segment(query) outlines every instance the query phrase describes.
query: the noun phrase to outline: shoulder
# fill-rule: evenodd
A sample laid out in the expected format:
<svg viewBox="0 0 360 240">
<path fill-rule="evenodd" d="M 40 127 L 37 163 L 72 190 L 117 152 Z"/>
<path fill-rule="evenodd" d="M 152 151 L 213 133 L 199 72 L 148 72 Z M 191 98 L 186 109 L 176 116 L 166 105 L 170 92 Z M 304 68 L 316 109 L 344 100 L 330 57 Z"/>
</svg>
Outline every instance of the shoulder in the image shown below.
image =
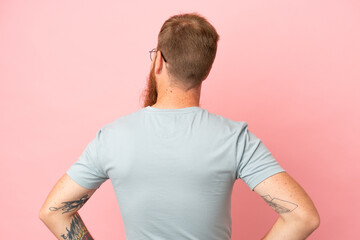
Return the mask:
<svg viewBox="0 0 360 240">
<path fill-rule="evenodd" d="M 214 127 L 218 127 L 221 126 L 222 130 L 233 132 L 241 132 L 248 127 L 248 123 L 246 121 L 236 120 L 231 119 L 218 114 L 209 112 L 207 111 L 209 119 L 209 120 Z"/>
<path fill-rule="evenodd" d="M 141 115 L 142 115 L 141 109 L 127 114 L 125 114 L 113 120 L 102 125 L 98 131 L 98 134 L 101 138 L 104 141 L 118 137 L 124 136 L 129 131 L 130 131 L 138 126 L 139 126 L 139 121 L 142 121 Z"/>
</svg>

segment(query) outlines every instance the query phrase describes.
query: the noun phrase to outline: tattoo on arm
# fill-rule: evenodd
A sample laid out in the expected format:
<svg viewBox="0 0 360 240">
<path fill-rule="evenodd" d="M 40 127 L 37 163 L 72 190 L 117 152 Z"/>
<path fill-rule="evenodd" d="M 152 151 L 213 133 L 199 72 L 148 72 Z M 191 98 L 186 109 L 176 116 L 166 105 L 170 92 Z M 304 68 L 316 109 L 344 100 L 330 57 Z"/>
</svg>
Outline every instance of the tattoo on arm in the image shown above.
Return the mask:
<svg viewBox="0 0 360 240">
<path fill-rule="evenodd" d="M 65 240 L 93 240 L 92 236 L 91 236 L 78 213 L 75 213 L 70 224 L 70 229 L 66 228 L 67 233 L 66 234 L 62 234 L 61 237 Z"/>
<path fill-rule="evenodd" d="M 63 211 L 62 214 L 67 213 L 71 211 L 74 211 L 80 208 L 88 201 L 89 197 L 87 194 L 80 199 L 81 200 L 70 201 L 62 202 L 63 205 L 60 207 L 50 207 L 49 210 L 52 211 L 56 211 L 61 209 Z"/>
<path fill-rule="evenodd" d="M 293 211 L 294 210 L 298 207 L 298 205 L 289 201 L 284 200 L 276 198 L 273 198 L 269 195 L 263 195 L 265 196 L 261 196 L 265 201 L 267 203 L 278 213 L 281 214 Z"/>
</svg>

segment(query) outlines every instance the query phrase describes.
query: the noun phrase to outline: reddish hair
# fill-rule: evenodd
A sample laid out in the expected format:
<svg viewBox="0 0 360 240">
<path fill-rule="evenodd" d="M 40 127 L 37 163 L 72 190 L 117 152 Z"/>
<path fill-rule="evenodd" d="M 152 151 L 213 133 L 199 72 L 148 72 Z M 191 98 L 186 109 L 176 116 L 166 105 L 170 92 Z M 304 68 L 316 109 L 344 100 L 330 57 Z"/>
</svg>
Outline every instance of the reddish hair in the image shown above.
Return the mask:
<svg viewBox="0 0 360 240">
<path fill-rule="evenodd" d="M 203 17 L 197 13 L 189 13 L 183 14 L 174 15 L 164 22 L 158 35 L 158 41 L 157 50 L 161 51 L 166 59 L 168 72 L 173 78 L 174 84 L 179 86 L 187 91 L 200 86 L 203 80 L 205 80 L 210 71 L 216 55 L 217 47 L 219 36 L 214 27 Z"/>
</svg>

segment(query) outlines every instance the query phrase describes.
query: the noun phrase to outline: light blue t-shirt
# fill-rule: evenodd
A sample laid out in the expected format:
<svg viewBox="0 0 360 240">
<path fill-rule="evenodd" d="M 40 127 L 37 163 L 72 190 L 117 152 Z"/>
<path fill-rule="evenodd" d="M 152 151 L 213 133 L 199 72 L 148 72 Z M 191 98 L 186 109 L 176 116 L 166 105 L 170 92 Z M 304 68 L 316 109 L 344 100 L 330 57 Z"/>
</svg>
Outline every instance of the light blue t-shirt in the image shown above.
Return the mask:
<svg viewBox="0 0 360 240">
<path fill-rule="evenodd" d="M 161 109 L 148 106 L 130 114 L 121 117 L 99 129 L 95 137 L 87 146 L 79 158 L 66 173 L 76 182 L 87 189 L 97 189 L 105 180 L 110 179 L 115 191 L 123 222 L 127 240 L 167 240 L 171 239 L 182 240 L 230 240 L 232 230 L 231 209 L 231 196 L 234 182 L 240 178 L 253 190 L 256 185 L 267 178 L 284 170 L 277 162 L 261 140 L 249 131 L 247 122 L 241 121 L 234 121 L 209 112 L 205 109 L 196 106 L 178 109 Z"/>
</svg>

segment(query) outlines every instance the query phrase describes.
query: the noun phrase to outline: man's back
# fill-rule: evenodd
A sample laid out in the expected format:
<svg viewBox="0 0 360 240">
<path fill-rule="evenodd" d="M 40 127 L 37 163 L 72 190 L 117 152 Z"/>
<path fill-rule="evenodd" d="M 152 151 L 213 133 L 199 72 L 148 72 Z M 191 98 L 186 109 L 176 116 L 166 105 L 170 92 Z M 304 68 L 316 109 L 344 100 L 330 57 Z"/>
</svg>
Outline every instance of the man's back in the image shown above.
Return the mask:
<svg viewBox="0 0 360 240">
<path fill-rule="evenodd" d="M 223 240 L 231 238 L 231 194 L 235 180 L 241 177 L 251 189 L 266 178 L 283 170 L 260 140 L 248 130 L 246 122 L 237 122 L 209 112 L 205 109 L 198 107 L 191 107 L 176 109 L 161 109 L 148 106 L 130 114 L 121 117 L 101 128 L 94 139 L 87 147 L 76 163 L 66 173 L 76 182 L 82 186 L 90 189 L 97 188 L 107 179 L 111 179 L 117 198 L 123 221 L 127 240 L 158 239 L 213 239 Z"/>
<path fill-rule="evenodd" d="M 280 215 L 278 219 L 264 238 L 268 240 L 304 239 L 319 226 L 319 216 L 313 202 L 301 186 L 282 169 L 260 139 L 249 131 L 246 122 L 237 122 L 209 112 L 199 106 L 202 83 L 209 74 L 216 55 L 219 36 L 215 28 L 202 16 L 197 13 L 186 13 L 172 16 L 164 22 L 159 32 L 157 46 L 150 51 L 151 66 L 146 88 L 143 93 L 144 98 L 143 109 L 121 117 L 99 129 L 95 137 L 88 145 L 79 158 L 56 184 L 49 194 L 39 213 L 39 217 L 59 239 L 93 239 L 81 218 L 78 211 L 101 185 L 105 181 L 110 178 L 116 193 L 124 224 L 127 240 L 159 239 L 229 240 L 231 236 L 231 222 L 230 207 L 232 188 L 236 179 L 240 178 Z"/>
</svg>

